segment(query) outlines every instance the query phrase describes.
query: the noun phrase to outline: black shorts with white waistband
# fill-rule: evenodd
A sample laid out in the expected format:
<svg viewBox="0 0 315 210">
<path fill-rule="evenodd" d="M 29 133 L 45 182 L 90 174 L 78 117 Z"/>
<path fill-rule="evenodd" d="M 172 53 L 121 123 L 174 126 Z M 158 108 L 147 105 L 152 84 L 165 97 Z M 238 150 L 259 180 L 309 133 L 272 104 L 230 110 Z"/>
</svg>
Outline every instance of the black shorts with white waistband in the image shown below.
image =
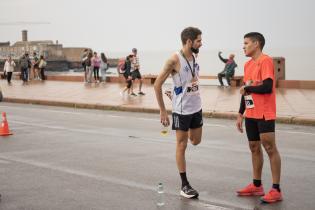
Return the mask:
<svg viewBox="0 0 315 210">
<path fill-rule="evenodd" d="M 134 70 L 131 74 L 132 78 L 132 80 L 138 79 L 141 79 L 142 77 L 139 70 L 138 69 Z"/>
<path fill-rule="evenodd" d="M 172 126 L 172 130 L 178 130 L 187 131 L 190 129 L 198 128 L 203 126 L 202 110 L 192 114 L 187 115 L 183 115 L 175 113 L 172 113 L 172 120 L 173 118 Z"/>
<path fill-rule="evenodd" d="M 260 139 L 260 134 L 264 133 L 275 132 L 275 120 L 266 120 L 263 118 L 264 119 L 245 118 L 245 124 L 247 136 L 249 141 L 259 141 Z"/>
</svg>

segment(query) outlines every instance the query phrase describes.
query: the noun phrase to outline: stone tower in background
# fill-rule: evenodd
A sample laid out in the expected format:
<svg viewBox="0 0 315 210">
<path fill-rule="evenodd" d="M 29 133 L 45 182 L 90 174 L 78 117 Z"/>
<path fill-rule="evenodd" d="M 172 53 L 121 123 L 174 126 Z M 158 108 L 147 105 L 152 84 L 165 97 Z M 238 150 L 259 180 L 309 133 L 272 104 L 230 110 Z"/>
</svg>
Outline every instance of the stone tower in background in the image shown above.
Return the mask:
<svg viewBox="0 0 315 210">
<path fill-rule="evenodd" d="M 22 40 L 23 42 L 27 42 L 28 40 L 27 34 L 27 30 L 22 30 Z"/>
</svg>

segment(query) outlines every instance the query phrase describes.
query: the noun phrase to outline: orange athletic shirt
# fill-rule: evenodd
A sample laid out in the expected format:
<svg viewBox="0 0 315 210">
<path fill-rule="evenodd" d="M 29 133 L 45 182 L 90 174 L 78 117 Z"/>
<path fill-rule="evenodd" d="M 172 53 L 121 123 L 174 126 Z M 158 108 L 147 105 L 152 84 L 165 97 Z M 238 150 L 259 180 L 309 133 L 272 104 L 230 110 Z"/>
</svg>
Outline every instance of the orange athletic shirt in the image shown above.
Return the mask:
<svg viewBox="0 0 315 210">
<path fill-rule="evenodd" d="M 261 119 L 265 118 L 267 120 L 276 120 L 276 92 L 275 85 L 276 83 L 274 77 L 274 67 L 272 58 L 267 55 L 262 54 L 256 61 L 252 59 L 247 62 L 244 67 L 244 79 L 245 85 L 248 81 L 252 81 L 251 86 L 261 85 L 263 80 L 270 78 L 273 80 L 273 84 L 272 93 L 268 94 L 261 94 L 251 93 L 254 103 L 254 108 L 246 108 L 245 117 L 250 118 Z"/>
</svg>

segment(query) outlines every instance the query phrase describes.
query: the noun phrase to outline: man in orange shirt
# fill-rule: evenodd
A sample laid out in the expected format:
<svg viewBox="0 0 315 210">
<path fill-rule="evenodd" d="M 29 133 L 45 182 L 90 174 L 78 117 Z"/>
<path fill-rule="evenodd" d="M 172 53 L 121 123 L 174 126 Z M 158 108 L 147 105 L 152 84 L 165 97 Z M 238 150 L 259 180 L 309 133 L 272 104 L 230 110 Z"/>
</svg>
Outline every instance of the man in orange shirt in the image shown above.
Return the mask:
<svg viewBox="0 0 315 210">
<path fill-rule="evenodd" d="M 243 131 L 243 118 L 245 115 L 245 123 L 246 131 L 249 142 L 249 147 L 251 151 L 253 170 L 253 182 L 236 193 L 241 196 L 264 196 L 260 198 L 264 202 L 271 203 L 283 200 L 280 188 L 281 160 L 276 146 L 275 139 L 276 100 L 275 82 L 274 73 L 274 68 L 272 58 L 262 53 L 265 42 L 265 40 L 262 34 L 256 32 L 252 32 L 244 35 L 244 52 L 246 56 L 252 58 L 245 64 L 244 71 L 244 81 L 245 85 L 241 87 L 240 92 L 242 96 L 239 113 L 236 125 L 241 134 Z M 261 181 L 261 177 L 263 165 L 263 154 L 261 145 L 263 146 L 268 155 L 270 161 L 273 185 L 269 193 L 265 194 Z"/>
</svg>

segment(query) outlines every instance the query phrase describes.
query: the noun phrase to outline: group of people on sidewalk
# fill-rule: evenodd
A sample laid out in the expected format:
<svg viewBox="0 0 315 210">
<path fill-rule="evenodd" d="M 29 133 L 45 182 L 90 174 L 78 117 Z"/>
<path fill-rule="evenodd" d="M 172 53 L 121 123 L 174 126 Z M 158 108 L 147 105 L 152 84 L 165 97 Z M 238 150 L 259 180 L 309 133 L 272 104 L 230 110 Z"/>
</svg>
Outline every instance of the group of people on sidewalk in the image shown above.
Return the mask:
<svg viewBox="0 0 315 210">
<path fill-rule="evenodd" d="M 244 65 L 244 84 L 240 90 L 241 100 L 239 112 L 236 124 L 236 128 L 243 134 L 243 122 L 245 118 L 245 128 L 247 135 L 249 148 L 251 152 L 252 166 L 252 182 L 245 187 L 235 192 L 239 196 L 261 196 L 261 201 L 268 203 L 277 202 L 282 200 L 282 193 L 280 187 L 281 159 L 276 145 L 275 136 L 276 102 L 275 79 L 273 62 L 272 58 L 262 52 L 265 44 L 265 38 L 261 33 L 255 32 L 251 32 L 244 35 L 244 44 L 243 49 L 246 56 L 251 59 Z M 201 30 L 194 27 L 188 27 L 183 30 L 181 34 L 182 48 L 168 59 L 163 69 L 156 79 L 154 86 L 157 100 L 160 110 L 160 121 L 162 125 L 169 126 L 170 122 L 163 98 L 163 94 L 162 87 L 166 79 L 171 76 L 173 80 L 173 90 L 167 94 L 172 101 L 172 129 L 176 131 L 176 162 L 181 180 L 180 195 L 187 198 L 196 198 L 200 195 L 189 183 L 186 172 L 186 161 L 185 154 L 189 138 L 192 145 L 197 145 L 201 143 L 203 120 L 201 99 L 199 89 L 199 76 L 200 68 L 195 56 L 202 45 Z M 263 156 L 262 148 L 264 148 L 270 160 L 272 179 L 272 185 L 269 192 L 265 193 L 262 182 Z M 220 59 L 226 63 L 226 74 L 230 74 L 230 69 L 237 67 L 233 61 L 234 55 L 230 56 L 229 60 L 223 59 L 219 53 Z"/>
<path fill-rule="evenodd" d="M 120 60 L 117 66 L 118 74 L 122 74 L 125 79 L 126 85 L 124 89 L 120 93 L 121 96 L 125 96 L 126 91 L 129 96 L 138 96 L 134 91 L 134 82 L 139 79 L 139 88 L 138 95 L 145 95 L 142 89 L 143 80 L 140 71 L 140 64 L 139 59 L 136 48 L 132 48 L 132 53 L 127 56 L 127 57 Z M 90 49 L 84 49 L 82 56 L 82 64 L 84 71 L 84 83 L 92 83 L 92 73 L 94 76 L 94 82 L 97 83 L 106 82 L 106 73 L 109 68 L 109 63 L 107 58 L 103 52 L 101 53 L 100 58 L 97 53 L 98 52 L 94 52 Z"/>
<path fill-rule="evenodd" d="M 87 83 L 92 83 L 92 74 L 94 74 L 94 81 L 95 83 L 106 82 L 106 71 L 107 71 L 109 67 L 107 58 L 103 52 L 101 53 L 100 58 L 95 50 L 94 52 L 90 49 L 85 49 L 82 56 L 82 64 L 84 71 L 84 82 Z"/>
<path fill-rule="evenodd" d="M 19 67 L 20 65 L 21 78 L 23 82 L 23 84 L 27 84 L 30 80 L 34 79 L 35 80 L 45 80 L 45 69 L 47 65 L 47 63 L 43 55 L 41 55 L 39 59 L 36 52 L 33 53 L 33 57 L 31 58 L 30 58 L 28 53 L 26 52 L 18 61 Z M 3 73 L 4 71 L 4 78 L 6 78 L 9 85 L 13 84 L 12 83 L 11 81 L 13 73 L 14 72 L 17 65 L 14 61 L 10 55 L 6 60 L 4 66 Z"/>
</svg>

